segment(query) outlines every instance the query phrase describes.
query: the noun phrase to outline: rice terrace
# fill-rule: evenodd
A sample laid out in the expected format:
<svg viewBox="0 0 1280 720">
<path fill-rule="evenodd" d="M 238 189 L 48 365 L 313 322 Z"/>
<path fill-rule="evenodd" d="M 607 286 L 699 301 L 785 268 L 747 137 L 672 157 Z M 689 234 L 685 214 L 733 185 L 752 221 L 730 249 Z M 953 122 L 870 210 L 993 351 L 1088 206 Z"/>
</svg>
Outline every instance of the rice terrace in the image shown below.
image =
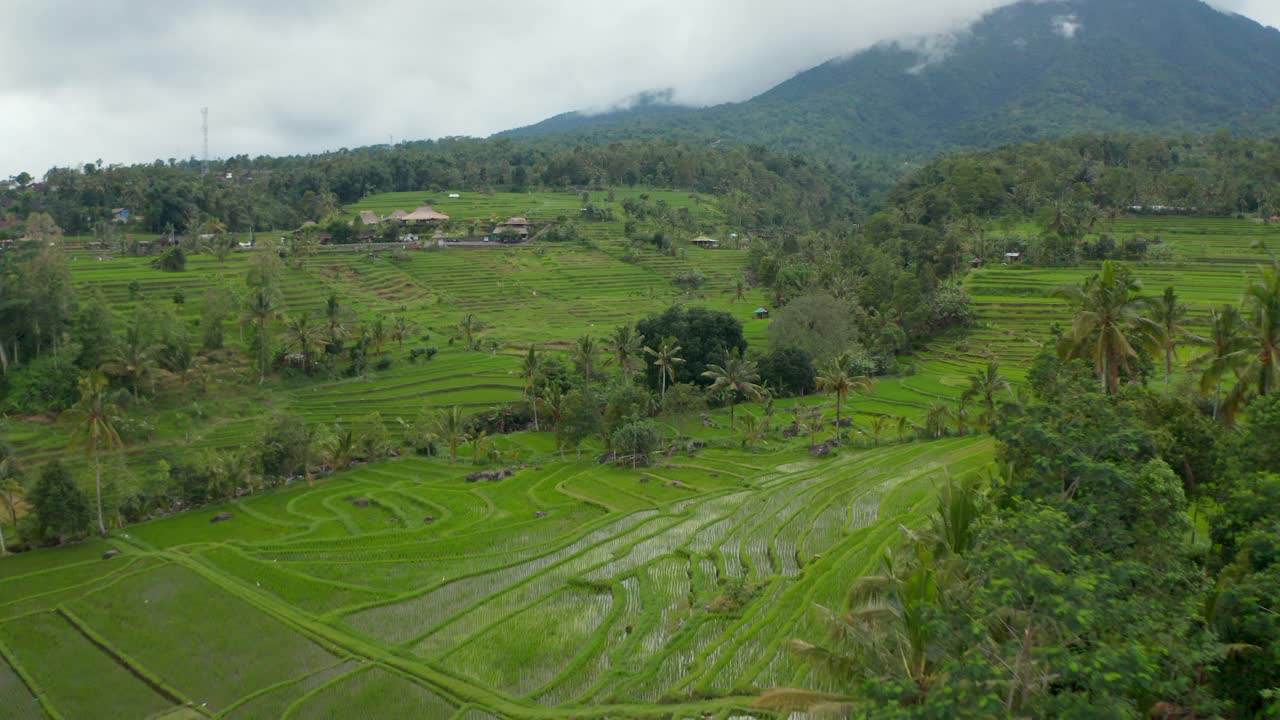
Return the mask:
<svg viewBox="0 0 1280 720">
<path fill-rule="evenodd" d="M 510 13 L 502 2 L 156 3 L 140 19 L 129 4 L 50 0 L 5 7 L 9 62 L 0 71 L 0 534 L 0 720 L 1280 720 L 1280 65 L 1280 10 L 1255 0 L 825 0 L 787 5 L 558 2 Z"/>
</svg>

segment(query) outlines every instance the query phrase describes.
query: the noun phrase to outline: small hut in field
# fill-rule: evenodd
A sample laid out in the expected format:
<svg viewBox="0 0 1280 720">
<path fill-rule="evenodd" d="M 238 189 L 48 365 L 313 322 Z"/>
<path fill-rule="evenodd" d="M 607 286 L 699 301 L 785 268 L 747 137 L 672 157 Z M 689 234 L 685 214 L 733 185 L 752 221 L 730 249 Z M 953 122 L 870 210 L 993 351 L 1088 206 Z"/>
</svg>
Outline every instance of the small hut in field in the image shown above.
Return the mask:
<svg viewBox="0 0 1280 720">
<path fill-rule="evenodd" d="M 404 224 L 415 226 L 424 226 L 437 227 L 442 226 L 448 222 L 450 217 L 433 209 L 431 206 L 425 205 L 418 208 L 413 212 L 406 215 L 403 219 Z"/>
<path fill-rule="evenodd" d="M 761 307 L 754 310 L 754 317 L 757 319 L 768 319 L 770 315 L 770 312 L 767 308 Z"/>
</svg>

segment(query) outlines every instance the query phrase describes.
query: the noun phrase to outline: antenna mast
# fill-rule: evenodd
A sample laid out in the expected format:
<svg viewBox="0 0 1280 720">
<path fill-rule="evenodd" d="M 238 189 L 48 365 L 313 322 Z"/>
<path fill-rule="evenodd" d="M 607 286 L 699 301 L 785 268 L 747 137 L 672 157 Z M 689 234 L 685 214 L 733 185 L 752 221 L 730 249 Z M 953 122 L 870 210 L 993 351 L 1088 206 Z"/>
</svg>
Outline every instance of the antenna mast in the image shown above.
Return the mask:
<svg viewBox="0 0 1280 720">
<path fill-rule="evenodd" d="M 203 154 L 202 174 L 207 174 L 208 168 L 208 107 L 202 107 L 201 111 L 202 117 Z"/>
</svg>

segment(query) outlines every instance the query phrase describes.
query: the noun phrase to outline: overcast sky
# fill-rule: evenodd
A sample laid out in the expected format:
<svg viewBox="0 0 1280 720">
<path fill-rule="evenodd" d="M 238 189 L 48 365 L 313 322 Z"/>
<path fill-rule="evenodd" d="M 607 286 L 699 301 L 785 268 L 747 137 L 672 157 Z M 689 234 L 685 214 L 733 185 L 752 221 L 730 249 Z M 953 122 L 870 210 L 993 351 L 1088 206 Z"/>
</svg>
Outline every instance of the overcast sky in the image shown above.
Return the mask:
<svg viewBox="0 0 1280 720">
<path fill-rule="evenodd" d="M 16 0 L 5 5 L 0 34 L 0 178 L 26 170 L 40 176 L 52 165 L 77 165 L 88 161 L 135 162 L 201 155 L 200 108 L 208 105 L 210 156 L 289 154 L 450 135 L 483 135 L 535 122 L 566 110 L 603 107 L 641 91 L 673 87 L 678 101 L 703 104 L 745 99 L 813 65 L 883 40 L 955 30 L 1009 0 L 447 0 L 187 0 Z M 1280 27 L 1278 0 L 1213 0 L 1213 4 Z"/>
</svg>

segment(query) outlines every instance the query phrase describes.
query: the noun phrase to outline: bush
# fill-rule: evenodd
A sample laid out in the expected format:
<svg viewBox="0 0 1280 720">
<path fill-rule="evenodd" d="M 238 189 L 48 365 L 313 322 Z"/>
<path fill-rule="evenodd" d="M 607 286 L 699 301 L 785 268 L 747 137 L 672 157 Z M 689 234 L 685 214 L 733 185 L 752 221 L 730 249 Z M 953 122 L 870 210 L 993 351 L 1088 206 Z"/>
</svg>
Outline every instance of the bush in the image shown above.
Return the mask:
<svg viewBox="0 0 1280 720">
<path fill-rule="evenodd" d="M 611 437 L 611 446 L 620 463 L 629 464 L 633 467 L 648 464 L 648 456 L 663 445 L 665 439 L 661 428 L 655 423 L 649 420 L 637 420 L 621 426 Z"/>
<path fill-rule="evenodd" d="M 375 369 L 380 371 L 384 371 L 390 369 L 393 364 L 393 358 L 384 358 L 375 363 Z"/>
<path fill-rule="evenodd" d="M 705 283 L 707 279 L 705 275 L 701 270 L 695 268 L 679 272 L 673 280 L 675 284 L 685 288 L 694 289 L 701 287 Z"/>
<path fill-rule="evenodd" d="M 152 261 L 152 267 L 168 272 L 180 272 L 185 270 L 186 258 L 186 254 L 181 246 L 173 246 L 167 250 L 161 255 Z"/>
<path fill-rule="evenodd" d="M 12 412 L 20 414 L 36 414 L 61 411 L 74 405 L 79 396 L 78 385 L 79 369 L 69 358 L 75 353 L 66 353 L 55 357 L 46 356 L 32 362 L 20 371 L 12 373 L 9 377 L 10 383 L 4 405 Z"/>
<path fill-rule="evenodd" d="M 70 472 L 60 460 L 53 460 L 43 468 L 30 497 L 33 506 L 38 519 L 38 535 L 44 539 L 55 539 L 60 543 L 83 534 L 90 525 L 90 506 L 88 497 L 75 483 Z"/>
<path fill-rule="evenodd" d="M 797 396 L 811 394 L 816 389 L 816 372 L 810 354 L 797 347 L 778 347 L 759 359 L 758 366 L 761 379 L 782 396 Z"/>
</svg>

